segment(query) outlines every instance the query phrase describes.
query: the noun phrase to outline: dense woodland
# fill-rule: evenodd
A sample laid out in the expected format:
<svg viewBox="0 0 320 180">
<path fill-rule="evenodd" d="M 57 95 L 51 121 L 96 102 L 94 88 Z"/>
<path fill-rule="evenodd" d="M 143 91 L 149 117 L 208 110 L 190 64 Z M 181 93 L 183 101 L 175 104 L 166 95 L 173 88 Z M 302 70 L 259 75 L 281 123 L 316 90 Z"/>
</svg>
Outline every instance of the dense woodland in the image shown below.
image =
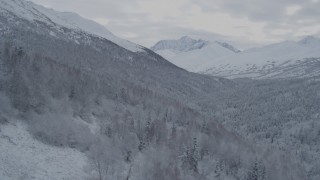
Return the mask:
<svg viewBox="0 0 320 180">
<path fill-rule="evenodd" d="M 220 94 L 220 99 L 216 102 L 204 100 L 203 108 L 207 112 L 211 112 L 209 116 L 223 124 L 229 131 L 237 132 L 245 137 L 253 140 L 258 144 L 269 144 L 294 157 L 307 167 L 307 174 L 310 179 L 316 179 L 320 177 L 319 141 L 320 130 L 319 121 L 319 108 L 320 98 L 319 90 L 320 86 L 318 77 L 304 79 L 278 80 L 261 80 L 257 81 L 247 80 L 236 80 L 237 84 L 237 89 L 231 89 Z"/>
</svg>

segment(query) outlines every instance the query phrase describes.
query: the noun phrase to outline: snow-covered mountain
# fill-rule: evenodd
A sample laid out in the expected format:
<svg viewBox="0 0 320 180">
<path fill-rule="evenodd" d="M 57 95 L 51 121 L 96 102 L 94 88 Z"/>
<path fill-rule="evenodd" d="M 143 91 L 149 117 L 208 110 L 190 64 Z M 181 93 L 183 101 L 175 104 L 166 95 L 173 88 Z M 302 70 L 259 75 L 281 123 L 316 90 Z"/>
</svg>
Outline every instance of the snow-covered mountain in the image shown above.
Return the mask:
<svg viewBox="0 0 320 180">
<path fill-rule="evenodd" d="M 90 20 L 84 18 L 80 16 L 75 13 L 65 12 L 60 12 L 50 9 L 44 7 L 33 3 L 29 1 L 21 0 L 0 0 L 0 14 L 9 13 L 13 13 L 18 16 L 29 21 L 45 23 L 53 28 L 61 30 L 62 27 L 65 27 L 80 31 L 82 31 L 98 36 L 105 38 L 113 42 L 118 45 L 123 47 L 131 51 L 137 52 L 138 51 L 143 51 L 143 47 L 141 46 L 115 36 L 103 26 Z"/>
<path fill-rule="evenodd" d="M 185 52 L 203 48 L 205 46 L 209 43 L 208 42 L 201 39 L 197 40 L 191 38 L 187 36 L 184 36 L 177 40 L 164 40 L 160 41 L 150 49 L 154 51 L 169 50 L 181 52 Z"/>
<path fill-rule="evenodd" d="M 151 49 L 174 64 L 187 70 L 192 72 L 196 72 L 200 65 L 206 64 L 219 58 L 232 55 L 240 51 L 235 48 L 227 43 L 215 42 L 211 42 L 199 39 L 199 40 L 192 39 L 191 37 L 185 36 L 177 40 L 163 40 L 158 42 L 155 46 L 151 47 Z"/>
<path fill-rule="evenodd" d="M 319 67 L 320 65 L 320 39 L 308 35 L 307 37 L 297 42 L 293 41 L 287 41 L 258 48 L 251 49 L 229 56 L 220 58 L 215 61 L 209 62 L 198 67 L 197 72 L 214 75 L 232 78 L 244 77 L 257 78 L 278 78 L 307 77 L 319 75 L 320 71 Z"/>
<path fill-rule="evenodd" d="M 138 180 L 163 179 L 188 180 L 201 179 L 205 180 L 220 179 L 251 179 L 251 177 L 269 180 L 307 180 L 307 174 L 317 180 L 318 172 L 318 160 L 310 155 L 318 157 L 317 146 L 309 148 L 305 143 L 312 145 L 318 143 L 318 129 L 314 129 L 312 136 L 299 135 L 300 130 L 288 134 L 289 141 L 280 139 L 283 131 L 279 123 L 284 123 L 283 127 L 290 127 L 291 118 L 295 118 L 297 123 L 318 117 L 318 86 L 309 88 L 305 96 L 299 96 L 305 89 L 289 88 L 288 94 L 278 93 L 283 90 L 282 83 L 270 93 L 268 85 L 258 85 L 260 91 L 254 91 L 254 81 L 246 82 L 251 85 L 226 79 L 188 72 L 174 65 L 147 48 L 135 51 L 110 39 L 84 29 L 86 22 L 80 22 L 79 18 L 66 18 L 66 13 L 51 15 L 48 9 L 20 0 L 5 1 L 1 0 L 0 25 L 0 180 L 23 179 L 47 180 L 66 179 L 123 179 Z M 205 43 L 203 47 L 191 42 L 193 49 L 177 48 L 179 52 L 185 50 L 206 52 L 209 56 L 213 51 L 217 54 L 235 54 L 233 51 L 216 43 Z M 284 148 L 278 149 L 276 144 L 267 143 L 271 137 L 273 142 L 288 142 L 288 150 Z M 245 123 L 244 119 L 248 121 L 261 120 L 268 127 L 276 126 L 276 130 L 264 128 L 260 123 Z M 225 129 L 221 123 L 237 128 L 243 136 Z M 287 99 L 284 113 L 278 111 L 283 98 Z M 255 94 L 256 101 L 251 102 L 251 92 Z M 255 103 L 262 100 L 266 103 L 259 106 Z M 254 141 L 256 136 L 266 141 Z M 303 100 L 302 107 L 295 106 Z M 297 109 L 298 116 L 291 111 Z M 258 146 L 256 142 L 266 142 Z M 312 113 L 309 117 L 303 113 Z"/>
<path fill-rule="evenodd" d="M 298 42 L 294 41 L 287 41 L 258 48 L 249 49 L 242 52 L 227 43 L 215 42 L 206 42 L 206 44 L 200 48 L 189 48 L 191 50 L 183 51 L 168 45 L 164 47 L 162 41 L 152 48 L 156 52 L 178 66 L 190 71 L 200 73 L 231 78 L 242 78 L 246 77 L 253 78 L 281 78 L 304 77 L 319 75 L 320 71 L 319 67 L 320 65 L 320 39 L 312 36 L 308 36 Z M 184 44 L 185 41 L 178 40 L 179 47 L 192 47 L 190 42 L 197 42 L 189 40 L 188 43 Z M 168 41 L 172 43 L 176 41 Z M 163 46 L 156 46 L 160 44 Z"/>
</svg>

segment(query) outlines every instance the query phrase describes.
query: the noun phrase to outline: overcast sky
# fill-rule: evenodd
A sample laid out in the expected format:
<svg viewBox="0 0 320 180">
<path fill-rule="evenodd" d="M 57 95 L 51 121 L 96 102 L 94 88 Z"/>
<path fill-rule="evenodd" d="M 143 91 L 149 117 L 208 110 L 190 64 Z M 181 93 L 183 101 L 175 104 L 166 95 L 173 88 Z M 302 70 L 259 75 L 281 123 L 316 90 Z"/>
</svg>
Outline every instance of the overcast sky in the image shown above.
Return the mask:
<svg viewBox="0 0 320 180">
<path fill-rule="evenodd" d="M 105 26 L 116 35 L 145 46 L 150 47 L 159 40 L 166 39 L 178 38 L 185 35 L 191 35 L 211 40 L 216 39 L 222 39 L 231 42 L 242 49 L 259 44 L 267 44 L 284 40 L 296 39 L 308 35 L 320 36 L 320 0 L 31 0 L 34 2 L 61 11 L 68 11 L 75 12 L 82 16 L 93 20 Z"/>
</svg>

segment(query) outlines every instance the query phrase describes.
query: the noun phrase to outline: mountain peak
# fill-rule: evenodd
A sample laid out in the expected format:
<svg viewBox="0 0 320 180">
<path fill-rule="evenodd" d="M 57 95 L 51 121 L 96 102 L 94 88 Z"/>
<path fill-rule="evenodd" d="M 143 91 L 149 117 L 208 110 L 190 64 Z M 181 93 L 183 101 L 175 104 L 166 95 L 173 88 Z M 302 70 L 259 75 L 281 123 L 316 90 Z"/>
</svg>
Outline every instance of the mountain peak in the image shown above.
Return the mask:
<svg viewBox="0 0 320 180">
<path fill-rule="evenodd" d="M 162 50 L 166 50 L 168 49 L 176 51 L 183 52 L 191 51 L 196 49 L 200 49 L 205 46 L 208 42 L 201 39 L 197 40 L 194 39 L 188 36 L 184 36 L 177 40 L 162 40 L 157 43 L 152 47 L 151 48 L 152 50 L 157 51 Z"/>
<path fill-rule="evenodd" d="M 184 36 L 182 37 L 177 41 L 190 42 L 191 42 L 198 41 L 188 36 Z"/>
<path fill-rule="evenodd" d="M 317 38 L 313 36 L 307 36 L 303 38 L 303 39 L 298 42 L 298 44 L 303 45 L 312 44 L 316 43 L 320 43 L 320 39 Z"/>
</svg>

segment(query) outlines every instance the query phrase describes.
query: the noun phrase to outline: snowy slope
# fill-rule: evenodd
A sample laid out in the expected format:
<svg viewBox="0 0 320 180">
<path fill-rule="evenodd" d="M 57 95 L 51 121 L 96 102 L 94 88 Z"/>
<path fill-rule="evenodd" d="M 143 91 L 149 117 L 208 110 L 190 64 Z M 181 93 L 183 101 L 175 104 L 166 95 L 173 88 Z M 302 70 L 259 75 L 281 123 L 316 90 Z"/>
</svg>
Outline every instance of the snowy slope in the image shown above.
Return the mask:
<svg viewBox="0 0 320 180">
<path fill-rule="evenodd" d="M 52 9 L 49 9 L 39 5 L 37 5 L 31 2 L 23 0 L 0 0 L 0 14 L 7 13 L 13 13 L 17 16 L 26 20 L 34 22 L 38 21 L 43 22 L 58 29 L 64 27 L 80 31 L 83 31 L 100 37 L 105 38 L 131 51 L 136 52 L 143 51 L 143 47 L 117 37 L 101 25 L 90 20 L 82 18 L 82 17 L 74 13 L 63 12 L 59 12 Z"/>
<path fill-rule="evenodd" d="M 59 148 L 44 144 L 34 139 L 26 130 L 26 125 L 19 121 L 12 123 L 12 120 L 10 124 L 0 124 L 0 180 L 9 180 L 20 179 L 27 180 L 31 179 L 38 180 L 55 180 L 62 179 L 67 180 L 82 179 L 86 179 L 86 174 L 83 172 L 87 162 L 87 159 L 85 155 L 76 150 L 67 148 Z"/>
<path fill-rule="evenodd" d="M 185 36 L 178 40 L 167 40 L 161 41 L 151 48 L 153 50 L 160 55 L 167 59 L 174 64 L 185 69 L 189 71 L 196 72 L 199 67 L 203 64 L 207 64 L 209 62 L 215 62 L 219 58 L 235 54 L 236 53 L 232 50 L 222 45 L 227 45 L 223 43 L 214 42 L 210 42 L 202 40 L 195 40 L 189 37 Z"/>
<path fill-rule="evenodd" d="M 261 48 L 256 48 L 248 50 L 229 56 L 220 58 L 216 61 L 203 64 L 196 69 L 197 72 L 233 78 L 241 77 L 264 78 L 274 78 L 297 77 L 305 77 L 312 76 L 319 73 L 319 70 L 313 68 L 313 71 L 309 71 L 310 67 L 319 66 L 320 48 L 320 40 L 314 37 L 309 36 L 298 42 L 290 41 L 269 45 Z"/>
<path fill-rule="evenodd" d="M 287 41 L 258 48 L 249 49 L 241 52 L 232 46 L 226 43 L 217 42 L 209 42 L 201 40 L 193 40 L 192 38 L 184 37 L 178 40 L 173 40 L 161 41 L 152 48 L 155 52 L 164 57 L 176 65 L 190 71 L 217 76 L 220 76 L 230 78 L 246 78 L 246 77 L 258 79 L 271 78 L 277 78 L 308 77 L 315 76 L 320 74 L 320 39 L 310 36 L 308 36 L 297 42 L 295 41 Z M 205 42 L 202 46 L 198 46 L 199 42 Z"/>
</svg>

